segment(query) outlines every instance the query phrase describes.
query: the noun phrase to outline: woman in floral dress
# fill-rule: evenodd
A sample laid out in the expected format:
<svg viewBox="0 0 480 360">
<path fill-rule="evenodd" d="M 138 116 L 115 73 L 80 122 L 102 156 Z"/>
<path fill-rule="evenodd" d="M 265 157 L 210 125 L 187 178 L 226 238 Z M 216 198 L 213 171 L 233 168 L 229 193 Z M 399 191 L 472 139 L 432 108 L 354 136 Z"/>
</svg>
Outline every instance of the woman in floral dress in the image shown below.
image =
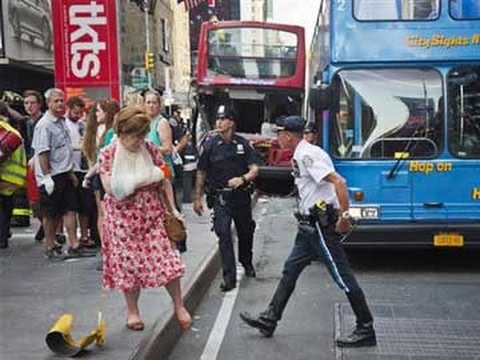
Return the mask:
<svg viewBox="0 0 480 360">
<path fill-rule="evenodd" d="M 105 209 L 105 216 L 103 224 L 103 284 L 105 288 L 121 290 L 124 294 L 127 306 L 127 328 L 134 330 L 143 330 L 144 324 L 141 319 L 138 304 L 141 288 L 152 288 L 165 286 L 172 299 L 176 316 L 182 328 L 186 330 L 191 324 L 191 318 L 183 303 L 180 285 L 180 277 L 184 274 L 185 268 L 178 252 L 169 240 L 163 224 L 164 214 L 164 207 L 161 200 L 160 191 L 164 191 L 172 209 L 176 209 L 170 183 L 161 167 L 164 163 L 159 148 L 144 139 L 150 127 L 150 120 L 141 108 L 128 107 L 120 111 L 113 126 L 118 140 L 107 147 L 100 153 L 100 174 L 106 193 L 104 201 Z M 175 216 L 182 217 L 179 212 L 175 211 Z"/>
</svg>

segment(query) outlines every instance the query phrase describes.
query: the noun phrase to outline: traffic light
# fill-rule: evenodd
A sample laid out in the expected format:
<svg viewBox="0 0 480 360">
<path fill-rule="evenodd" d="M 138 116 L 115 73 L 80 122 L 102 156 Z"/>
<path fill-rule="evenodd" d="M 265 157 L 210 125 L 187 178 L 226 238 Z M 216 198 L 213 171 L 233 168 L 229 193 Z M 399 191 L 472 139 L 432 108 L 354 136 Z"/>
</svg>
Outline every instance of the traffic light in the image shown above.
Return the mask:
<svg viewBox="0 0 480 360">
<path fill-rule="evenodd" d="M 155 62 L 155 58 L 154 53 L 150 52 L 146 52 L 145 55 L 145 69 L 148 71 L 150 71 L 154 69 Z"/>
</svg>

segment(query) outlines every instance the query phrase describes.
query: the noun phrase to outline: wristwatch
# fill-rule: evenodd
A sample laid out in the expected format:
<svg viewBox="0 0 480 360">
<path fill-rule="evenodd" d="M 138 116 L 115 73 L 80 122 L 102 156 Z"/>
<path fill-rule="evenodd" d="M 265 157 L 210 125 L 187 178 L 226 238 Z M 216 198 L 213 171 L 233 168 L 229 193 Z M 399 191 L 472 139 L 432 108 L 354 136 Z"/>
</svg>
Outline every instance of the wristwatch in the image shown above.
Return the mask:
<svg viewBox="0 0 480 360">
<path fill-rule="evenodd" d="M 344 211 L 343 211 L 340 216 L 343 219 L 350 219 L 351 217 L 351 216 L 348 210 Z"/>
<path fill-rule="evenodd" d="M 244 184 L 246 184 L 248 181 L 245 175 L 242 175 L 241 178 Z"/>
</svg>

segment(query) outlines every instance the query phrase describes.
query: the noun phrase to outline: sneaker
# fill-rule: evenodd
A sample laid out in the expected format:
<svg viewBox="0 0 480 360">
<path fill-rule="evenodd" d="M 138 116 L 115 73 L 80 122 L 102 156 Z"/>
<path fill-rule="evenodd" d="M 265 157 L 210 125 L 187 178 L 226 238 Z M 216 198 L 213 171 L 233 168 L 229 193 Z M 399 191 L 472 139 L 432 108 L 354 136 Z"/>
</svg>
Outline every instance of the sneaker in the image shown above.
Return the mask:
<svg viewBox="0 0 480 360">
<path fill-rule="evenodd" d="M 63 254 L 59 253 L 53 248 L 51 249 L 47 249 L 45 255 L 45 256 L 48 260 L 53 262 L 57 262 L 65 260 L 65 256 Z"/>
<path fill-rule="evenodd" d="M 79 246 L 75 248 L 68 248 L 65 253 L 68 258 L 90 257 L 96 256 L 96 252 L 89 250 L 91 249 L 86 249 L 80 246 Z"/>
<path fill-rule="evenodd" d="M 65 244 L 66 240 L 66 235 L 62 233 L 58 233 L 54 236 L 56 237 L 56 241 L 61 244 Z"/>
</svg>

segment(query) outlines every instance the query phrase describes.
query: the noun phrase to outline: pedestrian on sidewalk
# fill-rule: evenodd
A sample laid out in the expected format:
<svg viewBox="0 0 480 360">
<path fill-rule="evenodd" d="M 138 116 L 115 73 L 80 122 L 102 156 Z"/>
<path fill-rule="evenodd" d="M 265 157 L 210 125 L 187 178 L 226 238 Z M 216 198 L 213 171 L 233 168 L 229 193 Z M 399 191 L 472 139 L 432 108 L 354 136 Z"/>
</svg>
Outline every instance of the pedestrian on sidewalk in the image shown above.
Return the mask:
<svg viewBox="0 0 480 360">
<path fill-rule="evenodd" d="M 32 144 L 35 153 L 34 158 L 36 183 L 40 190 L 40 210 L 43 216 L 43 226 L 45 234 L 46 257 L 51 260 L 63 260 L 64 258 L 60 248 L 55 244 L 57 227 L 62 218 L 68 234 L 67 241 L 68 247 L 67 256 L 82 256 L 82 251 L 76 233 L 76 213 L 78 206 L 74 188 L 80 184 L 73 171 L 73 151 L 64 116 L 65 108 L 65 100 L 63 90 L 53 88 L 46 91 L 45 94 L 48 110 L 36 124 Z"/>
<path fill-rule="evenodd" d="M 176 208 L 181 211 L 181 209 L 176 198 L 176 189 L 177 173 L 174 161 L 175 147 L 173 143 L 173 133 L 172 128 L 167 118 L 162 113 L 162 99 L 160 93 L 155 90 L 147 90 L 144 95 L 144 104 L 145 110 L 151 121 L 150 129 L 146 138 L 158 146 L 167 165 L 169 166 L 171 175 L 170 182 L 173 188 L 173 192 L 177 206 Z M 176 243 L 177 249 L 182 253 L 186 251 L 186 238 L 184 240 Z"/>
<path fill-rule="evenodd" d="M 342 235 L 351 230 L 348 193 L 346 182 L 335 170 L 330 157 L 324 150 L 302 139 L 305 121 L 300 116 L 288 116 L 277 120 L 278 141 L 281 147 L 294 150 L 293 161 L 293 171 L 298 192 L 298 210 L 295 215 L 299 222 L 298 229 L 293 248 L 284 265 L 282 277 L 267 309 L 255 317 L 246 312 L 240 313 L 241 319 L 251 326 L 258 329 L 266 337 L 272 336 L 302 271 L 315 259 L 322 258 L 334 280 L 341 289 L 345 291 L 356 318 L 356 327 L 351 335 L 335 340 L 338 346 L 348 347 L 369 346 L 376 345 L 376 338 L 373 323 L 373 319 L 362 290 L 356 280 L 341 243 Z"/>
<path fill-rule="evenodd" d="M 42 109 L 43 103 L 42 95 L 37 90 L 25 90 L 23 94 L 23 99 L 24 109 L 27 114 L 24 119 L 26 128 L 26 139 L 24 139 L 28 162 L 27 183 L 27 198 L 34 217 L 40 221 L 41 225 L 43 221 L 41 213 L 39 210 L 40 194 L 35 180 L 34 167 L 34 159 L 33 161 L 34 151 L 32 144 L 35 127 L 37 123 L 43 115 Z M 44 232 L 43 225 L 40 226 L 34 237 L 36 241 L 42 241 L 44 238 Z"/>
<path fill-rule="evenodd" d="M 119 104 L 114 99 L 103 99 L 93 104 L 89 110 L 85 122 L 86 122 L 85 133 L 82 143 L 82 152 L 88 166 L 88 170 L 81 187 L 93 190 L 94 200 L 94 210 L 90 220 L 90 233 L 92 234 L 98 248 L 96 266 L 97 271 L 101 271 L 103 267 L 101 251 L 102 227 L 104 215 L 104 210 L 103 201 L 105 193 L 100 178 L 99 171 L 98 156 L 101 150 L 115 140 L 115 134 L 113 130 L 113 125 L 114 119 L 120 110 Z"/>
<path fill-rule="evenodd" d="M 85 124 L 83 119 L 86 108 L 85 103 L 81 97 L 73 96 L 67 100 L 66 123 L 73 151 L 73 156 L 74 172 L 79 184 L 82 184 L 88 169 L 82 153 L 82 142 L 85 131 Z M 80 244 L 85 248 L 95 248 L 96 244 L 92 239 L 89 231 L 90 219 L 90 214 L 94 213 L 94 199 L 92 190 L 78 185 L 75 189 L 75 195 L 77 199 L 78 206 L 77 211 L 78 228 L 80 229 Z"/>
<path fill-rule="evenodd" d="M 106 192 L 104 201 L 105 215 L 103 226 L 102 250 L 103 254 L 103 287 L 110 289 L 118 289 L 124 293 L 127 306 L 127 327 L 132 330 L 143 330 L 144 324 L 141 318 L 138 303 L 141 289 L 165 286 L 173 301 L 175 315 L 183 330 L 189 328 L 192 321 L 189 313 L 183 303 L 180 284 L 180 279 L 186 270 L 176 246 L 170 242 L 163 224 L 165 213 L 160 191 L 164 191 L 172 209 L 176 209 L 170 182 L 165 177 L 165 171 L 160 168 L 165 165 L 160 149 L 152 143 L 144 139 L 150 128 L 150 119 L 142 108 L 128 107 L 120 111 L 114 123 L 114 129 L 118 140 L 107 147 L 100 153 L 100 176 Z M 175 216 L 182 217 L 178 211 L 174 211 Z"/>
<path fill-rule="evenodd" d="M 38 91 L 34 90 L 26 90 L 23 94 L 23 98 L 24 108 L 27 115 L 26 115 L 24 119 L 25 123 L 27 136 L 24 140 L 28 159 L 32 158 L 34 154 L 34 151 L 31 145 L 33 140 L 34 130 L 37 123 L 43 115 L 42 110 L 43 102 L 42 95 Z"/>
<path fill-rule="evenodd" d="M 231 225 L 233 219 L 237 231 L 239 260 L 245 270 L 245 275 L 249 277 L 256 277 L 252 261 L 252 252 L 255 223 L 252 218 L 251 197 L 252 182 L 257 176 L 259 170 L 258 159 L 251 145 L 245 138 L 235 134 L 235 121 L 238 120 L 232 109 L 222 104 L 218 108 L 216 114 L 216 121 L 217 133 L 205 141 L 200 152 L 197 168 L 195 191 L 193 206 L 195 212 L 200 216 L 203 212 L 202 197 L 206 187 L 208 208 L 213 208 L 214 214 L 213 226 L 215 232 L 219 239 L 219 247 L 222 261 L 223 275 L 222 292 L 230 291 L 236 287 L 236 265 L 231 232 Z"/>
</svg>

